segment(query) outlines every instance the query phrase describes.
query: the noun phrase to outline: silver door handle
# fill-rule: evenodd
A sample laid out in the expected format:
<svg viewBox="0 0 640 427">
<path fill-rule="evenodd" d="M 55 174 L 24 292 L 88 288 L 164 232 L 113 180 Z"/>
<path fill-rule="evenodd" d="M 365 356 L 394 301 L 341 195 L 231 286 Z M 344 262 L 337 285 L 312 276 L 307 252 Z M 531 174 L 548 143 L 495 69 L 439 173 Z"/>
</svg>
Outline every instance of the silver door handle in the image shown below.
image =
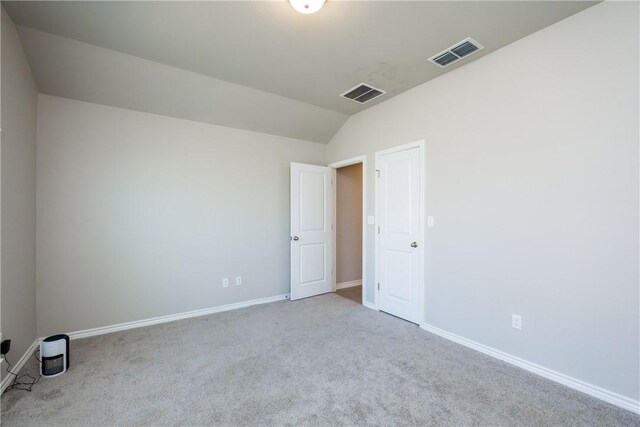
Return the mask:
<svg viewBox="0 0 640 427">
<path fill-rule="evenodd" d="M 299 240 L 299 237 L 298 236 L 294 236 L 293 235 L 292 240 L 297 241 Z"/>
<path fill-rule="evenodd" d="M 417 242 L 413 242 L 409 245 L 413 248 L 417 248 L 418 247 L 418 243 Z"/>
</svg>

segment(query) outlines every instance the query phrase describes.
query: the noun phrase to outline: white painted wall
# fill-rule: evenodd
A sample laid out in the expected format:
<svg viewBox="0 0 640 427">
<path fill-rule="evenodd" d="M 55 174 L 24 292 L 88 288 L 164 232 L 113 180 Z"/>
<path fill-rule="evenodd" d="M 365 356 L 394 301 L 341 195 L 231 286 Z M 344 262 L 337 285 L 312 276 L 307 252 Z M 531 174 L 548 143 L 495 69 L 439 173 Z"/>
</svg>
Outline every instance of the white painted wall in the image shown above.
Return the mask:
<svg viewBox="0 0 640 427">
<path fill-rule="evenodd" d="M 326 165 L 325 145 L 48 96 L 40 94 L 38 108 L 37 197 L 38 334 L 44 335 L 85 329 L 289 293 L 289 161 Z M 222 277 L 230 277 L 230 288 L 222 288 Z M 235 276 L 242 276 L 243 284 L 235 287 Z"/>
<path fill-rule="evenodd" d="M 36 186 L 35 160 L 36 142 L 37 90 L 19 38 L 15 27 L 2 7 L 1 12 L 1 83 L 2 87 L 1 110 L 2 141 L 0 150 L 1 162 L 1 236 L 1 279 L 0 283 L 1 305 L 1 319 L 3 339 L 11 339 L 12 343 L 8 358 L 14 365 L 36 338 L 36 280 L 35 276 Z M 2 376 L 4 377 L 6 365 L 3 363 Z"/>
<path fill-rule="evenodd" d="M 637 400 L 640 396 L 640 356 L 638 251 L 639 137 L 639 11 L 637 2 L 604 2 L 352 117 L 328 145 L 328 161 L 333 162 L 364 154 L 372 161 L 375 151 L 421 139 L 426 139 L 426 211 L 435 217 L 435 228 L 427 228 L 426 273 L 426 322 L 437 327 Z M 368 170 L 368 213 L 374 213 L 374 169 Z M 369 231 L 369 278 L 374 276 L 374 242 L 372 225 Z M 523 316 L 521 332 L 510 327 L 512 312 Z M 373 293 L 365 297 L 373 302 Z"/>
</svg>

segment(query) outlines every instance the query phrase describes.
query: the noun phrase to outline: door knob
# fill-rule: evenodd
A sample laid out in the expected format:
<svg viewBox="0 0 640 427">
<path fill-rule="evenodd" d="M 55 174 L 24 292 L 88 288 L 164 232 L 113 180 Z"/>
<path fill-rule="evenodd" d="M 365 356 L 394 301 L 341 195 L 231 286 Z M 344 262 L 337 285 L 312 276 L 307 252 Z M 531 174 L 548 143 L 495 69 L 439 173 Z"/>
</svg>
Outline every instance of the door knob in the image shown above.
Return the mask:
<svg viewBox="0 0 640 427">
<path fill-rule="evenodd" d="M 297 241 L 299 240 L 299 237 L 297 236 L 293 236 L 292 240 Z"/>
<path fill-rule="evenodd" d="M 410 246 L 413 248 L 417 248 L 418 247 L 418 243 L 416 242 L 412 242 Z"/>
</svg>

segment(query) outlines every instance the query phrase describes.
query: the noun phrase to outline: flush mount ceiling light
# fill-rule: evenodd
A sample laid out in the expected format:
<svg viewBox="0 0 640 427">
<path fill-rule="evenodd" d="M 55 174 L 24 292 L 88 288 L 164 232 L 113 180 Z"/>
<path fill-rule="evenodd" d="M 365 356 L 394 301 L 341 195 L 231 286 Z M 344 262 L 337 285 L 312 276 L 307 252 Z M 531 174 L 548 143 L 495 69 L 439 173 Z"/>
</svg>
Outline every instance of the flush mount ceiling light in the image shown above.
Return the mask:
<svg viewBox="0 0 640 427">
<path fill-rule="evenodd" d="M 326 0 L 289 0 L 290 3 L 295 10 L 301 13 L 306 14 L 311 14 L 316 12 L 321 9 Z"/>
</svg>

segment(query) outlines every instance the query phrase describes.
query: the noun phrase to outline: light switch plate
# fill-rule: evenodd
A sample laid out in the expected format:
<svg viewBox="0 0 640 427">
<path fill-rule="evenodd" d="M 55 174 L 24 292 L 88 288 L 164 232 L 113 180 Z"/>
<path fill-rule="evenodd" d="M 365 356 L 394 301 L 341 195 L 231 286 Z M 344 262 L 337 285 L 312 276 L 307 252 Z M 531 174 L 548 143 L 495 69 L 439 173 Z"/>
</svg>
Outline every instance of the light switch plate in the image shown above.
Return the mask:
<svg viewBox="0 0 640 427">
<path fill-rule="evenodd" d="M 427 226 L 430 227 L 434 227 L 434 217 L 432 216 L 428 216 L 427 219 Z"/>
</svg>

